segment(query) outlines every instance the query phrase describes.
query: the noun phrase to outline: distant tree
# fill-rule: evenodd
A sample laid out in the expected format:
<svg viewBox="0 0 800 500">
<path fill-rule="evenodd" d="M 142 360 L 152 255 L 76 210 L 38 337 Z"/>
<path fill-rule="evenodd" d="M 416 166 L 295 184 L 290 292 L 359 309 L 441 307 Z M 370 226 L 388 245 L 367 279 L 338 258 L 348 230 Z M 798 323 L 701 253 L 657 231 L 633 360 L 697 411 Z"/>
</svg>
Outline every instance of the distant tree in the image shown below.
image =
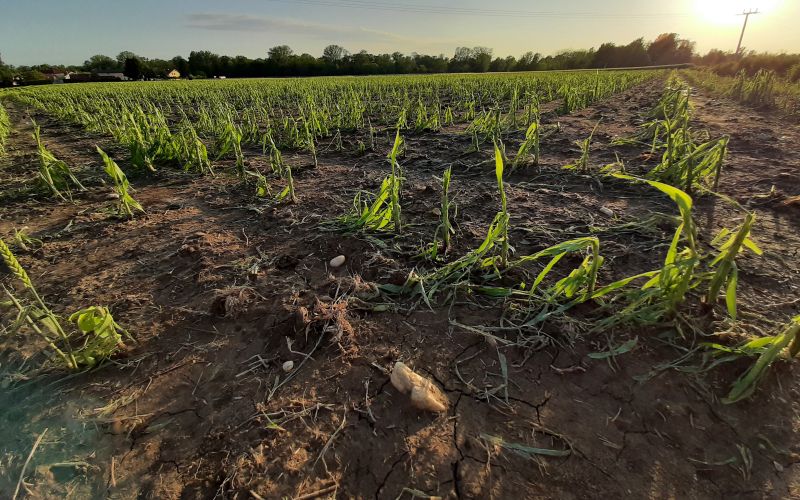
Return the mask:
<svg viewBox="0 0 800 500">
<path fill-rule="evenodd" d="M 189 76 L 190 72 L 189 67 L 189 62 L 181 56 L 177 56 L 170 60 L 172 68 L 170 69 L 175 69 L 183 75 Z"/>
<path fill-rule="evenodd" d="M 47 80 L 47 76 L 40 71 L 31 69 L 20 72 L 20 76 L 23 81 L 27 82 L 42 81 Z"/>
<path fill-rule="evenodd" d="M 336 63 L 341 61 L 348 54 L 347 50 L 342 47 L 338 45 L 328 45 L 323 52 L 323 58 L 326 62 L 331 63 Z"/>
<path fill-rule="evenodd" d="M 292 49 L 287 45 L 281 45 L 270 48 L 268 52 L 268 58 L 274 62 L 278 64 L 285 64 L 294 53 Z"/>
<path fill-rule="evenodd" d="M 687 40 L 680 39 L 676 33 L 665 33 L 658 36 L 648 47 L 647 52 L 653 65 L 677 64 L 690 62 L 694 54 L 695 43 Z"/>
<path fill-rule="evenodd" d="M 123 67 L 128 59 L 134 58 L 139 59 L 143 59 L 143 58 L 130 51 L 122 51 L 117 55 L 116 60 L 119 66 Z"/>
<path fill-rule="evenodd" d="M 142 60 L 135 56 L 127 58 L 124 62 L 124 75 L 133 80 L 140 80 L 143 75 L 143 64 Z"/>
<path fill-rule="evenodd" d="M 217 74 L 217 68 L 219 64 L 219 55 L 206 51 L 192 51 L 188 59 L 189 73 L 193 75 L 198 75 L 202 74 L 203 76 L 210 75 L 212 76 Z"/>
<path fill-rule="evenodd" d="M 105 55 L 93 55 L 91 58 L 84 62 L 83 68 L 85 71 L 96 72 L 107 72 L 121 70 L 121 65 L 114 59 Z"/>
<path fill-rule="evenodd" d="M 144 76 L 151 78 L 164 78 L 173 69 L 175 69 L 171 61 L 159 59 L 153 59 L 149 60 L 143 61 L 143 68 Z"/>
<path fill-rule="evenodd" d="M 14 73 L 13 72 L 12 67 L 5 65 L 2 59 L 2 57 L 0 54 L 0 86 L 7 86 L 12 84 L 13 80 Z"/>
<path fill-rule="evenodd" d="M 457 47 L 453 56 L 449 63 L 448 68 L 450 72 L 464 72 L 471 71 L 471 63 L 473 59 L 473 49 L 466 47 Z"/>
<path fill-rule="evenodd" d="M 9 67 L 4 65 L 0 65 L 0 86 L 6 86 L 10 85 L 13 81 L 14 71 Z"/>
<path fill-rule="evenodd" d="M 522 56 L 517 63 L 516 68 L 519 71 L 530 71 L 538 69 L 539 62 L 541 58 L 540 54 L 529 51 Z"/>
<path fill-rule="evenodd" d="M 484 72 L 488 71 L 492 61 L 493 50 L 486 47 L 476 47 L 472 50 L 473 58 L 471 67 L 472 71 L 479 72 Z"/>
</svg>

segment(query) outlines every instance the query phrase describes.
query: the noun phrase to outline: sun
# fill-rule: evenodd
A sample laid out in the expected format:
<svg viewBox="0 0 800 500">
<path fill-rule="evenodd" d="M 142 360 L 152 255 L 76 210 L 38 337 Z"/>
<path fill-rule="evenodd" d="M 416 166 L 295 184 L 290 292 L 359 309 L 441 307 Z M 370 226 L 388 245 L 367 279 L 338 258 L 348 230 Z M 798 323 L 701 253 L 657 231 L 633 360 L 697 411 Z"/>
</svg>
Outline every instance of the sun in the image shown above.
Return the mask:
<svg viewBox="0 0 800 500">
<path fill-rule="evenodd" d="M 698 15 L 702 17 L 704 21 L 716 24 L 732 24 L 741 23 L 741 17 L 738 15 L 745 11 L 756 10 L 764 14 L 769 14 L 776 10 L 782 0 L 695 0 L 695 9 Z"/>
</svg>

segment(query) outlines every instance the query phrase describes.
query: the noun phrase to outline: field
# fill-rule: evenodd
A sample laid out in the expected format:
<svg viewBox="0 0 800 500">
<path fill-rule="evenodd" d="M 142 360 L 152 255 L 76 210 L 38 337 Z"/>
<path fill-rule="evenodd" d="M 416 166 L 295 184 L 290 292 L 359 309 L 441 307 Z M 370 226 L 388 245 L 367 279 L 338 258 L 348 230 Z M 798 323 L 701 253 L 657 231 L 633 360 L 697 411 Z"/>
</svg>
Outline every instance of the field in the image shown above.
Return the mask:
<svg viewBox="0 0 800 500">
<path fill-rule="evenodd" d="M 800 496 L 797 367 L 792 359 L 800 349 L 800 130 L 789 107 L 774 113 L 752 99 L 757 81 L 729 100 L 734 83 L 716 83 L 695 72 L 658 70 L 430 76 L 161 82 L 56 85 L 0 91 L 0 410 L 0 497 L 41 498 L 680 498 L 784 498 Z M 401 362 L 418 374 L 403 380 Z"/>
</svg>

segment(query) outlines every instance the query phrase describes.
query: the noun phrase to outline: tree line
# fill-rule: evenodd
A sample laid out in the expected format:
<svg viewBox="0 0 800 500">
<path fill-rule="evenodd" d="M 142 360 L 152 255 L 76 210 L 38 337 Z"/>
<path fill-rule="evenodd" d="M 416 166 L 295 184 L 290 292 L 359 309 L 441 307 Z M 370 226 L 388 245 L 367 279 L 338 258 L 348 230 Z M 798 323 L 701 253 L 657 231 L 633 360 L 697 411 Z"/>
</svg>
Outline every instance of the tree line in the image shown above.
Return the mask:
<svg viewBox="0 0 800 500">
<path fill-rule="evenodd" d="M 328 45 L 320 57 L 295 53 L 287 44 L 271 47 L 263 58 L 219 55 L 208 51 L 192 51 L 187 58 L 177 56 L 171 59 L 151 59 L 126 51 L 112 57 L 105 55 L 94 55 L 79 66 L 44 65 L 12 67 L 0 65 L 0 81 L 9 81 L 15 76 L 27 81 L 46 79 L 47 74 L 80 71 L 95 73 L 122 73 L 133 79 L 163 78 L 169 71 L 176 69 L 185 77 L 203 78 L 214 77 L 263 77 L 384 74 L 490 72 L 604 68 L 689 63 L 694 55 L 694 43 L 683 39 L 674 33 L 666 33 L 649 42 L 641 38 L 626 45 L 604 43 L 597 49 L 563 51 L 547 57 L 530 50 L 520 57 L 494 57 L 492 49 L 485 47 L 458 47 L 452 56 L 395 53 L 389 54 L 372 54 L 364 50 L 352 54 L 340 45 Z"/>
<path fill-rule="evenodd" d="M 0 83 L 10 84 L 14 77 L 26 82 L 46 80 L 48 74 L 78 71 L 93 73 L 122 73 L 133 80 L 163 78 L 174 68 L 185 78 L 236 77 L 296 77 L 300 76 L 453 73 L 473 72 L 477 73 L 546 70 L 595 69 L 681 64 L 693 62 L 711 66 L 725 72 L 743 69 L 749 72 L 760 67 L 768 67 L 782 74 L 797 61 L 797 56 L 750 54 L 744 58 L 714 49 L 704 56 L 696 55 L 694 42 L 681 38 L 677 33 L 664 33 L 651 42 L 639 38 L 627 44 L 604 43 L 596 49 L 568 50 L 546 56 L 530 51 L 519 57 L 494 57 L 492 49 L 485 47 L 458 47 L 452 56 L 394 53 L 372 54 L 364 50 L 352 54 L 340 45 L 328 45 L 320 57 L 295 53 L 287 44 L 270 48 L 263 58 L 220 55 L 207 51 L 192 51 L 187 58 L 177 56 L 171 59 L 150 59 L 125 50 L 114 57 L 96 54 L 78 66 L 45 65 L 12 67 L 0 64 Z"/>
</svg>

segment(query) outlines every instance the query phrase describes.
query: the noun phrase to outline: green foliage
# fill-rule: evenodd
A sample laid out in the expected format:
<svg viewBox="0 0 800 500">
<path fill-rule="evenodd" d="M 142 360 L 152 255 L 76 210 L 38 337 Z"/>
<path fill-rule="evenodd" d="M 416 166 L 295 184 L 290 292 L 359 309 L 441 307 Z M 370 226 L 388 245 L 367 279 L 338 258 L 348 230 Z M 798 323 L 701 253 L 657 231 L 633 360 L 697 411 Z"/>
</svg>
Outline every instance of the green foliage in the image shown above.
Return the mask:
<svg viewBox="0 0 800 500">
<path fill-rule="evenodd" d="M 100 361 L 111 357 L 117 352 L 124 347 L 123 336 L 130 338 L 130 334 L 120 327 L 106 307 L 94 306 L 73 313 L 68 320 L 76 325 L 78 331 L 73 336 L 72 342 L 81 345 L 74 353 L 75 360 L 79 366 L 93 367 Z"/>
<path fill-rule="evenodd" d="M 401 232 L 400 195 L 403 179 L 402 174 L 397 158 L 403 148 L 403 140 L 398 129 L 393 147 L 388 156 L 391 166 L 391 174 L 384 179 L 378 192 L 369 202 L 362 200 L 362 192 L 357 193 L 354 199 L 354 212 L 339 218 L 338 222 L 348 231 L 359 231 L 363 230 L 384 231 L 390 230 L 396 232 Z"/>
<path fill-rule="evenodd" d="M 14 333 L 28 329 L 44 339 L 46 343 L 67 369 L 75 370 L 85 367 L 90 367 L 102 360 L 113 356 L 122 347 L 121 336 L 124 332 L 114 320 L 106 307 L 94 307 L 80 311 L 70 316 L 69 321 L 75 322 L 79 330 L 70 332 L 63 328 L 59 316 L 52 312 L 36 290 L 28 275 L 4 241 L 0 240 L 0 257 L 18 281 L 22 284 L 24 296 L 19 297 L 6 287 L 1 286 L 13 307 L 17 309 L 17 316 L 10 329 Z"/>
<path fill-rule="evenodd" d="M 723 229 L 712 242 L 713 246 L 719 244 L 719 253 L 709 265 L 714 271 L 706 298 L 706 304 L 716 304 L 721 289 L 727 282 L 726 295 L 727 308 L 731 318 L 736 319 L 737 315 L 736 300 L 736 295 L 738 280 L 738 269 L 734 259 L 746 248 L 758 255 L 762 255 L 762 251 L 750 237 L 751 228 L 755 220 L 755 214 L 748 213 L 742 225 L 733 230 Z"/>
<path fill-rule="evenodd" d="M 499 147 L 495 144 L 495 171 L 501 202 L 501 211 L 495 216 L 495 222 L 500 229 L 499 242 L 501 246 L 500 257 L 500 265 L 505 268 L 508 264 L 508 261 L 510 249 L 509 234 L 510 216 L 507 209 L 507 199 L 503 182 L 504 166 L 503 156 Z"/>
<path fill-rule="evenodd" d="M 445 253 L 449 250 L 451 235 L 455 233 L 452 225 L 451 216 L 451 212 L 454 208 L 449 193 L 452 171 L 452 165 L 444 171 L 442 178 L 442 191 L 440 207 L 440 222 L 434 235 L 434 239 L 423 254 L 433 260 L 437 260 L 440 253 Z"/>
<path fill-rule="evenodd" d="M 511 167 L 512 172 L 528 162 L 534 166 L 538 166 L 540 158 L 541 146 L 541 126 L 537 117 L 530 125 L 527 130 L 525 135 L 525 139 L 520 146 L 512 162 Z"/>
<path fill-rule="evenodd" d="M 730 97 L 743 103 L 757 107 L 772 107 L 775 103 L 775 83 L 776 77 L 774 72 L 761 69 L 753 77 L 749 77 L 743 70 L 737 75 L 734 83 L 730 90 Z"/>
<path fill-rule="evenodd" d="M 703 137 L 690 128 L 691 119 L 690 88 L 673 74 L 659 101 L 650 113 L 650 120 L 643 125 L 640 133 L 632 138 L 616 140 L 614 144 L 650 144 L 651 154 L 663 149 L 660 163 L 647 173 L 647 178 L 679 187 L 688 193 L 716 188 L 719 181 L 728 147 L 729 138 L 725 136 L 712 140 L 698 141 L 697 137 Z"/>
<path fill-rule="evenodd" d="M 556 282 L 548 291 L 546 295 L 547 301 L 553 302 L 559 295 L 571 300 L 582 290 L 580 302 L 588 300 L 595 292 L 598 271 L 604 260 L 600 253 L 600 240 L 595 237 L 584 237 L 560 243 L 531 255 L 522 257 L 513 263 L 513 267 L 519 266 L 545 258 L 551 258 L 529 287 L 528 292 L 532 297 L 540 285 L 553 269 L 559 261 L 569 254 L 582 252 L 588 249 L 589 253 L 580 265 L 567 276 Z"/>
<path fill-rule="evenodd" d="M 593 136 L 599 124 L 599 121 L 593 129 L 590 134 L 586 139 L 574 142 L 580 148 L 581 154 L 574 164 L 570 164 L 563 167 L 566 169 L 575 170 L 581 173 L 588 173 L 590 169 L 589 160 L 590 147 Z"/>
<path fill-rule="evenodd" d="M 113 188 L 118 196 L 117 209 L 119 216 L 128 218 L 132 218 L 135 212 L 140 212 L 144 213 L 144 209 L 130 194 L 131 189 L 127 177 L 119 167 L 101 148 L 97 147 L 97 151 L 100 155 L 104 164 L 104 169 L 113 182 Z"/>
<path fill-rule="evenodd" d="M 33 121 L 34 132 L 33 136 L 37 144 L 37 148 L 39 159 L 39 179 L 43 186 L 48 190 L 50 194 L 66 201 L 71 195 L 71 186 L 83 191 L 84 187 L 74 175 L 67 164 L 63 161 L 58 159 L 46 148 L 41 139 L 39 126 Z"/>
<path fill-rule="evenodd" d="M 749 370 L 742 375 L 732 387 L 729 393 L 723 402 L 729 404 L 740 401 L 750 396 L 755 390 L 758 383 L 772 363 L 776 360 L 787 347 L 789 358 L 795 358 L 800 352 L 800 316 L 795 316 L 780 334 L 772 337 L 762 337 L 749 342 L 738 350 L 745 352 L 760 352 L 759 357 Z"/>
</svg>

